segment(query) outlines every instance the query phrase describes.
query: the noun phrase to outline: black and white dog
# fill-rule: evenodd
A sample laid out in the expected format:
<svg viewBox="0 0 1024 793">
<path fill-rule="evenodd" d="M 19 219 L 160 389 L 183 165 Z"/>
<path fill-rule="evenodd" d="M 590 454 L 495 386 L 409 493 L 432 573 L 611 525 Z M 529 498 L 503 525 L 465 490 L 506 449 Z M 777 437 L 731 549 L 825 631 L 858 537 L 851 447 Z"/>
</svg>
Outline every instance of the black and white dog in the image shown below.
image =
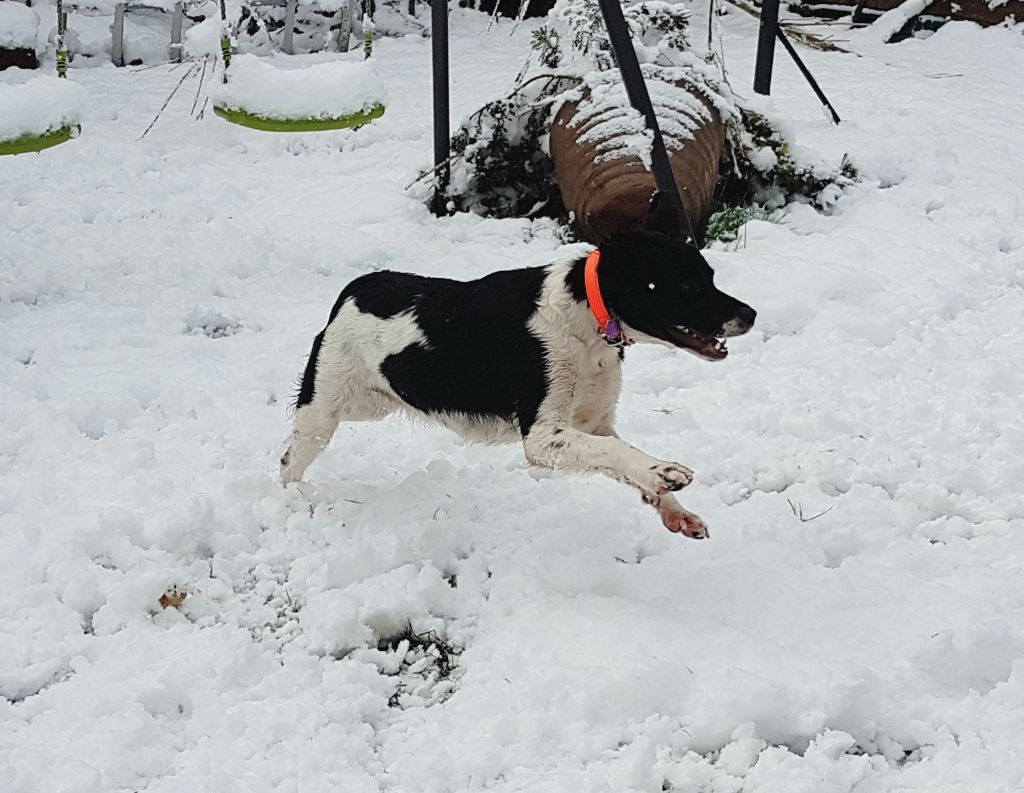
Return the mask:
<svg viewBox="0 0 1024 793">
<path fill-rule="evenodd" d="M 469 441 L 489 443 L 522 442 L 528 462 L 537 466 L 604 473 L 639 490 L 644 501 L 655 507 L 667 529 L 699 539 L 708 536 L 701 519 L 683 508 L 670 493 L 691 483 L 692 472 L 681 464 L 655 459 L 620 439 L 614 429 L 614 413 L 620 392 L 623 345 L 635 341 L 660 343 L 686 350 L 706 360 L 720 360 L 728 354 L 722 338 L 743 334 L 753 326 L 755 310 L 714 287 L 712 270 L 696 249 L 659 233 L 638 233 L 613 237 L 588 258 L 496 273 L 468 282 L 385 271 L 358 277 L 340 293 L 324 330 L 315 338 L 299 391 L 290 444 L 281 461 L 282 483 L 296 482 L 327 445 L 341 421 L 376 421 L 398 410 L 439 423 Z"/>
</svg>

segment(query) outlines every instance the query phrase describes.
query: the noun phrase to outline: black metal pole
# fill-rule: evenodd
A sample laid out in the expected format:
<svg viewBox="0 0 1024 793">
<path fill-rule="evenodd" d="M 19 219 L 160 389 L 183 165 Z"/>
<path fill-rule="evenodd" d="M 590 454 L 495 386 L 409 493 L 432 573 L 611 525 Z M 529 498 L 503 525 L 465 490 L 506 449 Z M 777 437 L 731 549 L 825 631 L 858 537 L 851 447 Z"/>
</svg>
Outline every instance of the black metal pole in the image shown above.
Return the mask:
<svg viewBox="0 0 1024 793">
<path fill-rule="evenodd" d="M 647 128 L 652 132 L 651 165 L 657 189 L 658 207 L 660 211 L 662 227 L 673 236 L 687 236 L 694 244 L 698 242 L 687 217 L 669 161 L 664 142 L 622 11 L 619 0 L 598 0 L 609 34 L 610 43 L 624 83 L 627 95 L 632 106 L 643 115 Z"/>
<path fill-rule="evenodd" d="M 781 28 L 777 28 L 777 37 L 793 60 L 822 104 L 828 109 L 835 124 L 839 124 L 841 120 L 836 111 L 827 98 L 817 82 L 798 54 L 793 46 L 784 33 Z"/>
<path fill-rule="evenodd" d="M 760 15 L 760 22 L 753 91 L 763 95 L 770 95 L 775 41 L 778 29 L 779 0 L 763 0 Z"/>
<path fill-rule="evenodd" d="M 431 28 L 433 75 L 433 114 L 435 181 L 434 212 L 438 214 L 444 212 L 445 196 L 448 185 L 450 172 L 448 161 L 450 157 L 449 102 L 448 15 L 448 0 L 431 0 Z"/>
</svg>

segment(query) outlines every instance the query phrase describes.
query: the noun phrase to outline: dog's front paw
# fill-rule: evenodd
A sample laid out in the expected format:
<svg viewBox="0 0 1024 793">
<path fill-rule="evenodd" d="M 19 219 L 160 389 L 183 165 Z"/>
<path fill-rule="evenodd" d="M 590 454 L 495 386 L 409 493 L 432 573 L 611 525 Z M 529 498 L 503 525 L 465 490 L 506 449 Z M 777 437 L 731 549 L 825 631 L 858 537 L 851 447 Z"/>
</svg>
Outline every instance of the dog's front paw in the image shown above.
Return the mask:
<svg viewBox="0 0 1024 793">
<path fill-rule="evenodd" d="M 703 539 L 708 538 L 710 534 L 706 526 L 698 516 L 684 510 L 672 510 L 660 512 L 663 523 L 668 530 L 674 533 L 681 533 L 685 536 L 694 539 Z"/>
<path fill-rule="evenodd" d="M 655 506 L 666 528 L 673 533 L 681 533 L 686 536 L 695 539 L 704 539 L 710 536 L 709 531 L 699 516 L 682 508 L 671 495 L 652 498 L 645 496 L 641 499 L 646 503 Z"/>
<path fill-rule="evenodd" d="M 653 480 L 651 483 L 653 492 L 661 494 L 679 490 L 691 484 L 693 477 L 693 470 L 676 463 L 661 463 L 651 467 L 650 471 Z"/>
</svg>

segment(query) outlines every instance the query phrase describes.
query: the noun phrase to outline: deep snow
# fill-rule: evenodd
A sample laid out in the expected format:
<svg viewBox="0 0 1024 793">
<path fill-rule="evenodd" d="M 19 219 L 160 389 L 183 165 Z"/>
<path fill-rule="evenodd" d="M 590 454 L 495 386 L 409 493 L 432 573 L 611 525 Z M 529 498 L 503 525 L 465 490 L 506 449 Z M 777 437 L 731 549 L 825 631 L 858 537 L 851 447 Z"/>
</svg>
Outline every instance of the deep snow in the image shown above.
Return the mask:
<svg viewBox="0 0 1024 793">
<path fill-rule="evenodd" d="M 802 52 L 845 121 L 831 128 L 796 71 L 778 54 L 774 107 L 808 148 L 836 157 L 848 151 L 865 178 L 825 215 L 798 205 L 781 225 L 751 223 L 741 247 L 708 251 L 722 287 L 759 309 L 758 327 L 718 366 L 663 349 L 629 349 L 619 431 L 646 451 L 693 466 L 698 478 L 680 499 L 709 522 L 713 538 L 700 544 L 670 535 L 628 489 L 606 480 L 529 471 L 518 448 L 461 447 L 448 433 L 399 421 L 343 427 L 300 491 L 284 491 L 274 482 L 292 384 L 338 290 L 352 277 L 382 266 L 457 277 L 548 261 L 567 252 L 550 222 L 434 217 L 403 189 L 430 160 L 429 41 L 417 38 L 379 41 L 374 51 L 390 98 L 386 116 L 361 130 L 302 136 L 265 134 L 190 116 L 188 83 L 145 139 L 138 140 L 182 71 L 73 67 L 70 78 L 90 91 L 81 138 L 40 154 L 0 158 L 0 786 L 4 793 L 428 791 L 699 791 L 730 792 L 1007 791 L 1024 787 L 1024 500 L 1023 354 L 1015 336 L 1024 323 L 1024 157 L 1020 145 L 1024 43 L 1018 31 L 953 24 L 925 40 L 862 47 L 863 57 Z M 510 38 L 506 22 L 486 34 L 483 16 L 453 13 L 453 121 L 504 90 L 526 56 L 529 25 Z M 416 689 L 416 667 L 375 646 L 410 624 L 463 649 L 453 676 L 388 705 L 398 685 Z M 738 94 L 749 87 L 755 22 L 735 13 L 725 19 L 727 65 Z M 189 591 L 180 612 L 157 603 L 172 584 Z"/>
</svg>

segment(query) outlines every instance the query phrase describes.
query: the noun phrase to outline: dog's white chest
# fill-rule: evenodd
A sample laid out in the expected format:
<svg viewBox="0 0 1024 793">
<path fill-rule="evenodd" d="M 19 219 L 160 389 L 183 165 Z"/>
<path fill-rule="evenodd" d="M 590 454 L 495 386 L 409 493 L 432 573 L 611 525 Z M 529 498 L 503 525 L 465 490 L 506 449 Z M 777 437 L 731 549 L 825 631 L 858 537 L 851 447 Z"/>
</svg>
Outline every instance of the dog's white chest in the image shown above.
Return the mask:
<svg viewBox="0 0 1024 793">
<path fill-rule="evenodd" d="M 610 346 L 602 340 L 598 339 L 593 342 L 579 345 L 583 348 L 577 358 L 577 369 L 572 398 L 572 425 L 583 432 L 599 432 L 612 429 L 614 411 L 621 389 L 621 362 L 616 348 Z"/>
</svg>

